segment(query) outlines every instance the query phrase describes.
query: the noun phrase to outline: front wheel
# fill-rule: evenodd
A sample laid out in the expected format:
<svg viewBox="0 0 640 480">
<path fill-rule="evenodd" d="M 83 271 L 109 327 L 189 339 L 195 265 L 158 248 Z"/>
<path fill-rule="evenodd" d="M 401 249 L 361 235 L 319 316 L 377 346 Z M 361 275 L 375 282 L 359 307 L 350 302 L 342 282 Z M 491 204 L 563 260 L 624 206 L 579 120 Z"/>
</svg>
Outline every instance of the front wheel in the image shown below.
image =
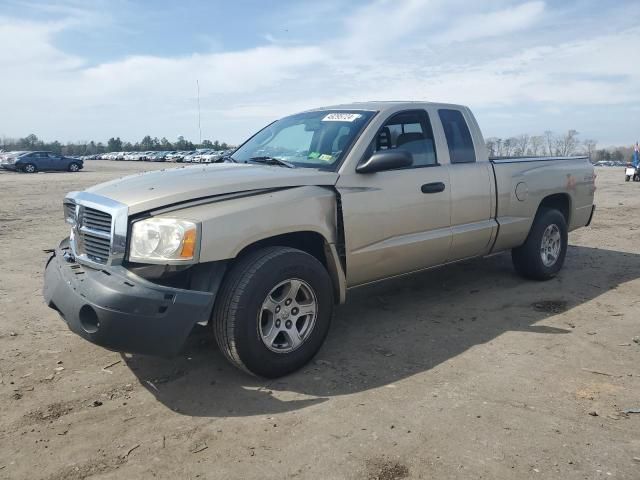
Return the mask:
<svg viewBox="0 0 640 480">
<path fill-rule="evenodd" d="M 68 171 L 73 172 L 78 172 L 80 169 L 79 164 L 74 162 L 68 166 Z"/>
<path fill-rule="evenodd" d="M 628 182 L 630 181 L 631 177 L 632 176 L 626 175 L 625 177 L 625 181 Z"/>
<path fill-rule="evenodd" d="M 527 239 L 523 245 L 512 250 L 512 261 L 517 272 L 525 278 L 537 280 L 548 280 L 556 276 L 562 267 L 565 259 L 568 240 L 567 226 L 565 218 L 559 210 L 542 208 L 537 213 Z"/>
<path fill-rule="evenodd" d="M 37 168 L 34 164 L 30 163 L 26 163 L 22 168 L 22 171 L 25 173 L 35 173 L 37 172 Z"/>
<path fill-rule="evenodd" d="M 280 377 L 299 369 L 311 360 L 321 347 L 329 330 L 333 306 L 333 288 L 328 272 L 316 258 L 302 251 L 286 247 L 269 247 L 252 252 L 241 258 L 229 271 L 219 292 L 212 317 L 215 338 L 220 349 L 232 364 L 252 374 L 270 378 Z"/>
</svg>

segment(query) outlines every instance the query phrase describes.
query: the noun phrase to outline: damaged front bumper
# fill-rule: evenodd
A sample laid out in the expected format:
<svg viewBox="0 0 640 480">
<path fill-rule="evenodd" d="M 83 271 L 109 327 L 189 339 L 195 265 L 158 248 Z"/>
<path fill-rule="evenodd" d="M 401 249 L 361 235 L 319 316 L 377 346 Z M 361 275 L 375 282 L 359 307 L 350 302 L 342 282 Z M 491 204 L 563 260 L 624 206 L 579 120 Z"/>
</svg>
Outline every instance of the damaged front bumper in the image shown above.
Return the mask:
<svg viewBox="0 0 640 480">
<path fill-rule="evenodd" d="M 178 353 L 196 323 L 206 323 L 210 316 L 214 300 L 214 293 L 172 288 L 153 283 L 134 274 L 122 266 L 111 266 L 100 269 L 91 268 L 77 262 L 70 251 L 68 239 L 65 239 L 53 253 L 46 266 L 43 292 L 46 303 L 60 314 L 72 331 L 89 341 L 114 351 L 159 355 L 173 355 Z"/>
</svg>

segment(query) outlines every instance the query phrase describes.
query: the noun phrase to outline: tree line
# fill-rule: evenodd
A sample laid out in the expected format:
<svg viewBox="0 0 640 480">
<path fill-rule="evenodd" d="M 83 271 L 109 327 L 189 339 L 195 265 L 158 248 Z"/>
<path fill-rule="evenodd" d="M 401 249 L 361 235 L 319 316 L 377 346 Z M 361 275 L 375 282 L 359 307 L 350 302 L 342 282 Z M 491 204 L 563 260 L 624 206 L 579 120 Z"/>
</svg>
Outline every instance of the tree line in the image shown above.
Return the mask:
<svg viewBox="0 0 640 480">
<path fill-rule="evenodd" d="M 579 154 L 588 155 L 593 162 L 602 161 L 629 161 L 633 153 L 633 147 L 616 147 L 597 149 L 597 141 L 590 139 L 580 140 L 577 130 L 569 130 L 565 133 L 559 135 L 547 130 L 541 135 L 524 134 L 508 138 L 490 137 L 485 140 L 490 157 L 531 156 L 569 156 Z M 7 138 L 0 138 L 0 150 L 10 151 L 15 150 L 43 150 L 65 155 L 91 155 L 121 151 L 189 151 L 201 148 L 217 150 L 226 150 L 233 147 L 225 142 L 203 140 L 201 144 L 196 144 L 178 135 L 176 142 L 171 142 L 165 137 L 159 138 L 147 135 L 139 142 L 122 141 L 119 137 L 112 137 L 105 143 L 95 141 L 68 143 L 64 144 L 58 141 L 46 142 L 40 139 L 34 133 L 17 139 Z"/>
<path fill-rule="evenodd" d="M 92 155 L 110 152 L 125 151 L 189 151 L 201 148 L 217 150 L 226 150 L 232 147 L 225 142 L 204 140 L 199 145 L 188 140 L 180 135 L 174 143 L 164 137 L 160 139 L 147 135 L 141 141 L 133 143 L 121 140 L 120 137 L 111 137 L 107 143 L 93 141 L 69 143 L 64 144 L 58 141 L 46 142 L 40 139 L 34 133 L 25 137 L 16 139 L 8 138 L 0 138 L 0 150 L 10 151 L 15 150 L 42 150 L 64 155 Z"/>
<path fill-rule="evenodd" d="M 514 137 L 506 138 L 492 137 L 485 140 L 490 157 L 533 156 L 561 156 L 584 155 L 588 156 L 592 162 L 603 161 L 629 161 L 633 153 L 633 147 L 614 147 L 598 149 L 596 140 L 590 139 L 581 140 L 577 131 L 572 129 L 562 134 L 557 134 L 552 131 L 546 131 L 541 135 L 522 134 Z"/>
<path fill-rule="evenodd" d="M 497 157 L 524 156 L 539 156 L 543 155 L 554 156 L 570 156 L 578 154 L 584 154 L 592 157 L 596 150 L 597 141 L 589 139 L 583 140 L 578 139 L 579 133 L 575 130 L 568 130 L 566 133 L 558 135 L 551 131 L 546 131 L 541 135 L 522 134 L 517 136 L 504 139 L 496 137 L 486 138 L 486 144 L 490 156 Z"/>
</svg>

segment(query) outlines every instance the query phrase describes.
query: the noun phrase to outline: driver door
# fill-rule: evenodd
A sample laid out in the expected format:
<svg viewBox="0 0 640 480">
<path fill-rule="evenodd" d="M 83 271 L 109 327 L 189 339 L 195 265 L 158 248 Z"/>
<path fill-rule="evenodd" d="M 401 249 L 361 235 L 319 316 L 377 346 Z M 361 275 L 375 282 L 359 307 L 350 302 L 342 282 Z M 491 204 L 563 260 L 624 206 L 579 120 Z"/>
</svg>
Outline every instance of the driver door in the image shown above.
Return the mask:
<svg viewBox="0 0 640 480">
<path fill-rule="evenodd" d="M 52 153 L 48 155 L 49 169 L 54 170 L 66 170 L 62 157 L 58 155 Z"/>
<path fill-rule="evenodd" d="M 451 242 L 450 215 L 450 185 L 448 168 L 438 163 L 432 129 L 427 112 L 423 110 L 411 110 L 393 114 L 380 129 L 366 156 L 370 156 L 376 151 L 391 149 L 403 149 L 411 154 L 414 163 L 409 167 L 373 173 L 361 174 L 354 172 L 341 175 L 336 187 L 341 197 L 344 225 L 347 262 L 347 285 L 350 287 L 434 266 L 446 262 Z"/>
<path fill-rule="evenodd" d="M 52 169 L 52 160 L 47 152 L 37 152 L 35 155 L 36 165 L 39 170 L 48 170 Z"/>
</svg>

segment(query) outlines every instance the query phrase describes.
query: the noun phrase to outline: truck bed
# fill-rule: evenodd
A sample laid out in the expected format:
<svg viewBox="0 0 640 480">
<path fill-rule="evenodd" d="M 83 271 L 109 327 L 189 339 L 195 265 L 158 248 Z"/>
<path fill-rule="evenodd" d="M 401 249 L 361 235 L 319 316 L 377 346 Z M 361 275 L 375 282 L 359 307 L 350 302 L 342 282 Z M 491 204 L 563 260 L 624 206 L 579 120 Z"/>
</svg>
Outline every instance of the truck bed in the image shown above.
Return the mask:
<svg viewBox="0 0 640 480">
<path fill-rule="evenodd" d="M 553 206 L 566 214 L 569 231 L 585 226 L 591 217 L 594 186 L 593 168 L 587 156 L 559 157 L 553 156 L 527 157 L 492 157 L 490 161 L 495 175 L 496 189 L 496 220 L 499 225 L 499 232 L 493 250 L 498 251 L 515 247 L 523 243 L 529 231 L 537 210 L 543 199 L 553 202 Z"/>
</svg>

